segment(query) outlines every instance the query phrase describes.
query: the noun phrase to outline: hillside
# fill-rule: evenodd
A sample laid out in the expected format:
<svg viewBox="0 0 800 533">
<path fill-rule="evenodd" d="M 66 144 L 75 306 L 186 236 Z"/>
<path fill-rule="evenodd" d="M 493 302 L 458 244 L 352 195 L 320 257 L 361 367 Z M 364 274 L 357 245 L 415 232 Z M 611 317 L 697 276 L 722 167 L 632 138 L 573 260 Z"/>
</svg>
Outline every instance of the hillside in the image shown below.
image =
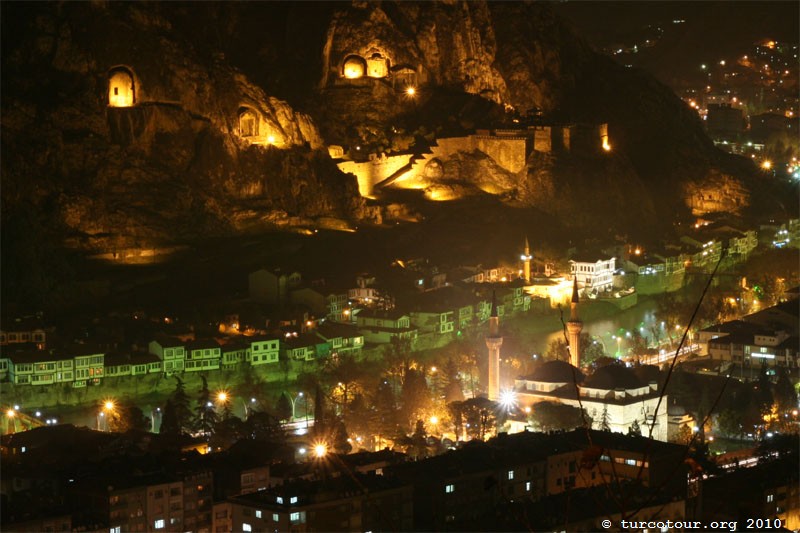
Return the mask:
<svg viewBox="0 0 800 533">
<path fill-rule="evenodd" d="M 752 167 L 714 150 L 697 117 L 663 85 L 643 72 L 624 68 L 597 54 L 556 17 L 548 3 L 484 2 L 357 2 L 350 3 L 43 3 L 3 2 L 2 7 L 2 197 L 3 281 L 7 296 L 25 300 L 35 286 L 37 295 L 71 275 L 63 250 L 116 255 L 121 250 L 171 245 L 279 227 L 309 226 L 322 217 L 353 225 L 380 220 L 380 207 L 365 203 L 352 176 L 339 172 L 326 147 L 336 143 L 352 151 L 424 150 L 437 136 L 463 134 L 485 127 L 502 127 L 533 109 L 559 123 L 607 123 L 613 151 L 603 156 L 568 155 L 531 159 L 519 173 L 509 174 L 479 153 L 457 153 L 449 163 L 447 190 L 496 190 L 504 203 L 488 202 L 492 209 L 530 209 L 533 215 L 584 233 L 599 226 L 638 235 L 660 235 L 674 219 L 708 207 L 742 214 L 776 207 L 770 184 L 754 182 Z M 373 53 L 384 54 L 385 76 L 342 84 L 342 68 L 348 55 Z M 418 84 L 417 98 L 406 98 L 399 81 Z M 114 95 L 119 79 L 131 94 Z"/>
</svg>

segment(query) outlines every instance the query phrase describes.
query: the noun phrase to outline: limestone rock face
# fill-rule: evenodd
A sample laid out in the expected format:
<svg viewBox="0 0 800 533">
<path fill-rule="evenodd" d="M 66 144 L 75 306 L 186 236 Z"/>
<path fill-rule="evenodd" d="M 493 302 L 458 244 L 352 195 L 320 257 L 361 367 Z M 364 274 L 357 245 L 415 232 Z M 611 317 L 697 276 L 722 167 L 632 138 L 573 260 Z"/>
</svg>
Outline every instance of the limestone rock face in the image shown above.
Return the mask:
<svg viewBox="0 0 800 533">
<path fill-rule="evenodd" d="M 197 55 L 190 43 L 181 40 L 152 4 L 97 2 L 5 7 L 3 14 L 18 22 L 3 53 L 3 219 L 24 209 L 36 212 L 53 227 L 69 232 L 71 244 L 90 248 L 133 245 L 219 234 L 237 228 L 237 210 L 257 208 L 268 223 L 270 210 L 300 217 L 358 217 L 362 205 L 354 179 L 339 172 L 324 151 L 324 142 L 311 118 L 265 92 L 222 58 Z M 243 108 L 256 115 L 259 132 L 243 139 L 240 118 Z"/>
<path fill-rule="evenodd" d="M 612 155 L 594 167 L 575 158 L 553 158 L 533 161 L 526 177 L 516 178 L 517 184 L 509 187 L 507 177 L 469 155 L 445 163 L 451 188 L 456 181 L 468 192 L 473 183 L 479 190 L 510 192 L 521 202 L 561 213 L 575 223 L 599 212 L 607 221 L 616 216 L 636 221 L 636 216 L 657 225 L 675 217 L 705 210 L 740 211 L 747 205 L 747 190 L 755 186 L 748 176 L 753 170 L 733 163 L 712 145 L 696 113 L 687 107 L 670 89 L 645 72 L 624 67 L 594 51 L 556 16 L 550 5 L 538 2 L 383 2 L 341 3 L 328 26 L 323 56 L 322 96 L 330 104 L 320 118 L 324 131 L 338 140 L 366 125 L 373 138 L 392 127 L 394 118 L 410 111 L 396 85 L 399 76 L 345 79 L 345 61 L 355 56 L 368 59 L 375 53 L 392 67 L 407 66 L 415 70 L 419 84 L 459 89 L 523 112 L 536 109 L 557 122 L 588 124 L 607 123 Z M 702 195 L 694 189 L 714 188 L 721 173 L 743 188 L 727 188 L 725 192 L 699 203 Z M 438 197 L 455 196 L 455 190 L 445 190 Z"/>
<path fill-rule="evenodd" d="M 740 214 L 749 205 L 750 195 L 742 181 L 716 170 L 712 170 L 703 180 L 687 182 L 683 184 L 684 201 L 691 210 L 693 215 L 698 216 L 721 212 Z"/>
<path fill-rule="evenodd" d="M 560 158 L 552 155 L 535 154 L 528 161 L 527 174 L 522 182 L 519 198 L 521 202 L 535 207 L 552 216 L 568 227 L 582 228 L 595 227 L 594 234 L 600 234 L 603 228 L 629 231 L 633 234 L 641 233 L 641 228 L 653 227 L 657 221 L 657 210 L 651 195 L 629 162 L 623 156 Z"/>
<path fill-rule="evenodd" d="M 469 93 L 482 95 L 499 103 L 508 100 L 508 92 L 505 82 L 495 66 L 496 44 L 488 5 L 480 2 L 391 2 L 385 3 L 366 2 L 343 5 L 330 23 L 324 53 L 323 86 L 343 74 L 343 64 L 348 57 L 355 55 L 365 58 L 369 62 L 373 54 L 378 54 L 388 62 L 389 67 L 406 67 L 416 71 L 418 82 L 457 87 Z"/>
</svg>

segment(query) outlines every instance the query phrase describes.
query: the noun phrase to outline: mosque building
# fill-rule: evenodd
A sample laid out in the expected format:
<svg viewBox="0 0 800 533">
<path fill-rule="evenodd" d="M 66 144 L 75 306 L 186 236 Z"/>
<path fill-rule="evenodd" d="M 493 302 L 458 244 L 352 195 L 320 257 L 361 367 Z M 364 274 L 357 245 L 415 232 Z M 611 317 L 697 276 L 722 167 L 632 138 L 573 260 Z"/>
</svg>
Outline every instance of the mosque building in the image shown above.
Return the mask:
<svg viewBox="0 0 800 533">
<path fill-rule="evenodd" d="M 573 280 L 573 293 L 570 305 L 570 319 L 566 324 L 569 343 L 570 361 L 553 360 L 543 363 L 530 375 L 516 378 L 513 388 L 516 401 L 522 412 L 530 412 L 538 402 L 549 401 L 583 409 L 592 420 L 595 428 L 605 425 L 613 432 L 627 433 L 632 426 L 638 425 L 643 436 L 648 436 L 652 428 L 652 438 L 666 442 L 670 433 L 667 409 L 668 401 L 666 395 L 659 401 L 660 393 L 658 385 L 659 371 L 657 367 L 645 365 L 633 369 L 617 363 L 604 366 L 587 375 L 581 370 L 580 334 L 584 326 L 578 315 L 579 302 L 577 280 Z M 488 391 L 490 399 L 498 400 L 500 396 L 499 361 L 502 338 L 499 332 L 499 321 L 494 306 L 486 342 L 489 353 Z M 526 246 L 525 257 L 531 254 Z"/>
</svg>

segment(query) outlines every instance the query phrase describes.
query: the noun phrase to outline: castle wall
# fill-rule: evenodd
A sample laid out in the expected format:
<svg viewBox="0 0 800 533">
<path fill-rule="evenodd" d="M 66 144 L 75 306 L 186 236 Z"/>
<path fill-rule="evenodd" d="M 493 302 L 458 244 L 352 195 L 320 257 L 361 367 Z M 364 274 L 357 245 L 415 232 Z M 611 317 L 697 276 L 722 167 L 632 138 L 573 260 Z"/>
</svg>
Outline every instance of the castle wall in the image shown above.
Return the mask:
<svg viewBox="0 0 800 533">
<path fill-rule="evenodd" d="M 412 156 L 411 154 L 377 157 L 367 162 L 344 161 L 337 164 L 338 168 L 345 173 L 350 173 L 356 176 L 361 196 L 368 197 L 372 196 L 375 184 L 385 180 L 404 166 L 408 164 Z"/>
<path fill-rule="evenodd" d="M 473 136 L 472 139 L 474 148 L 483 152 L 492 158 L 497 164 L 510 172 L 515 173 L 519 172 L 526 167 L 526 151 L 527 141 L 524 137 L 510 138 L 503 138 L 484 136 Z"/>
<path fill-rule="evenodd" d="M 548 153 L 552 151 L 553 144 L 551 139 L 552 131 L 550 127 L 543 127 L 534 129 L 534 150 L 539 152 Z"/>
</svg>

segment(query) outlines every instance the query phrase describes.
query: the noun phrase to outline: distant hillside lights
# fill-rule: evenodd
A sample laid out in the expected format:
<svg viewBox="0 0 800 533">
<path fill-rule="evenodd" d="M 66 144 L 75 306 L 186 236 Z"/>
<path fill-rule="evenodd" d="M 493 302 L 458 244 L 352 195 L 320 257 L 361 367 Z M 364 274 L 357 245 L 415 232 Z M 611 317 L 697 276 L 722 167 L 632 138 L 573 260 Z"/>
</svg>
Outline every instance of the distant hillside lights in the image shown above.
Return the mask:
<svg viewBox="0 0 800 533">
<path fill-rule="evenodd" d="M 111 107 L 131 107 L 136 104 L 135 91 L 135 79 L 131 70 L 126 67 L 115 67 L 109 71 L 108 90 L 108 105 Z"/>
</svg>

